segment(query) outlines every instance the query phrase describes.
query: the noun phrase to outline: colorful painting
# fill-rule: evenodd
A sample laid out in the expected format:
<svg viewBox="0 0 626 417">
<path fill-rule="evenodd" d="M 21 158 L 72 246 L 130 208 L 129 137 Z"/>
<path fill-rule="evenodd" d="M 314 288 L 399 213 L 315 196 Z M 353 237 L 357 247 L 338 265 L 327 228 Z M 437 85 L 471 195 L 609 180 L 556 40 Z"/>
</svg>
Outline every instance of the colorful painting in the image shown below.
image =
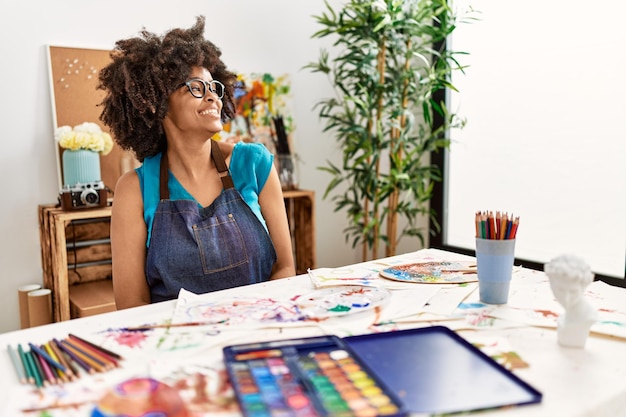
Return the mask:
<svg viewBox="0 0 626 417">
<path fill-rule="evenodd" d="M 474 282 L 478 281 L 476 266 L 475 262 L 447 261 L 432 261 L 398 265 L 383 269 L 380 273 L 382 277 L 397 281 L 419 283 L 442 284 L 456 284 Z"/>
<path fill-rule="evenodd" d="M 213 301 L 199 300 L 182 305 L 178 304 L 174 316 L 173 323 L 186 323 L 195 322 L 209 324 L 233 326 L 263 324 L 281 324 L 302 321 L 304 317 L 294 302 L 278 300 L 270 297 L 235 297 L 231 299 L 220 301 Z"/>
<path fill-rule="evenodd" d="M 369 310 L 382 306 L 390 297 L 391 293 L 387 290 L 383 288 L 354 286 L 345 286 L 320 289 L 308 294 L 297 296 L 294 300 L 302 313 L 306 318 L 320 319 L 346 315 Z"/>
<path fill-rule="evenodd" d="M 275 154 L 277 143 L 275 120 L 279 117 L 283 125 L 285 133 L 289 136 L 294 130 L 294 122 L 291 113 L 291 90 L 289 77 L 287 74 L 275 75 L 268 73 L 254 73 L 250 74 L 239 74 L 235 92 L 236 117 L 225 125 L 223 130 L 216 139 L 232 142 L 261 142 Z"/>
</svg>

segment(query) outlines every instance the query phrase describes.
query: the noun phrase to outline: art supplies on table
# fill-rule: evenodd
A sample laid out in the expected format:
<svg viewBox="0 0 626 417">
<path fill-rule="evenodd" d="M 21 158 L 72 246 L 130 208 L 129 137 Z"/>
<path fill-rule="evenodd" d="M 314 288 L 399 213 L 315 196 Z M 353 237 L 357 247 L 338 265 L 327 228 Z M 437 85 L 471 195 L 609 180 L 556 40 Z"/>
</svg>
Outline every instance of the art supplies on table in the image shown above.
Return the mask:
<svg viewBox="0 0 626 417">
<path fill-rule="evenodd" d="M 109 370 L 119 366 L 119 361 L 123 359 L 120 355 L 96 345 L 83 338 L 70 334 L 66 339 L 53 339 L 41 345 L 28 343 L 26 348 L 19 343 L 16 348 L 10 345 L 6 347 L 19 379 L 21 383 L 29 383 L 39 387 L 60 383 L 69 382 L 79 377 L 83 372 L 90 374 Z"/>
<path fill-rule="evenodd" d="M 446 284 L 457 284 L 473 282 L 477 282 L 476 267 L 476 262 L 446 261 L 434 261 L 430 262 L 423 262 L 392 266 L 384 269 L 380 271 L 380 275 L 385 278 L 397 281 L 419 283 Z"/>
<path fill-rule="evenodd" d="M 247 417 L 264 412 L 303 411 L 303 415 L 357 415 L 371 411 L 371 415 L 441 414 L 458 413 L 538 403 L 542 401 L 542 394 L 447 327 L 435 326 L 422 328 L 353 336 L 342 338 L 334 336 L 281 340 L 224 347 L 224 360 L 242 411 Z"/>
<path fill-rule="evenodd" d="M 318 416 L 348 416 L 359 410 L 362 415 L 389 416 L 406 416 L 400 401 L 367 367 L 351 354 L 350 350 L 341 339 L 335 336 L 318 337 L 228 346 L 223 349 L 226 368 L 242 412 L 245 417 L 279 415 Z"/>
</svg>

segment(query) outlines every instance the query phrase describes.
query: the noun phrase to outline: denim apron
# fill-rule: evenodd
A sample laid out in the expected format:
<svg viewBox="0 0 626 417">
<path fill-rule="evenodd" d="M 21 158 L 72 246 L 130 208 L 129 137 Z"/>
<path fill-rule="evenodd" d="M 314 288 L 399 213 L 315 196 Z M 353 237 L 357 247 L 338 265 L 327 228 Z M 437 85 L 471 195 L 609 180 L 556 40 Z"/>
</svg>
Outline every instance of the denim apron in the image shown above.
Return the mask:
<svg viewBox="0 0 626 417">
<path fill-rule="evenodd" d="M 222 181 L 223 189 L 220 194 L 210 206 L 202 208 L 194 200 L 169 200 L 167 152 L 163 152 L 160 164 L 160 200 L 155 213 L 146 262 L 146 275 L 152 303 L 177 298 L 180 288 L 199 294 L 266 281 L 269 279 L 276 256 L 275 248 L 265 228 L 235 188 L 221 151 L 216 141 L 212 140 L 212 157 Z"/>
</svg>

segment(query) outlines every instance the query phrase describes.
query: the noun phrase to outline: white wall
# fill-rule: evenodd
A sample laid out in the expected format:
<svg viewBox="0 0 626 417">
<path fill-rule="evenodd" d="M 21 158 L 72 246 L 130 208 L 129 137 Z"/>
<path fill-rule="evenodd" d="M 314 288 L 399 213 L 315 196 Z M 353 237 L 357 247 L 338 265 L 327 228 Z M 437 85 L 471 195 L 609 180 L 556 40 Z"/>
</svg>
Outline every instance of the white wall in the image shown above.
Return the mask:
<svg viewBox="0 0 626 417">
<path fill-rule="evenodd" d="M 359 253 L 344 242 L 345 213 L 333 213 L 333 203 L 321 199 L 329 177 L 315 169 L 329 159 L 338 160 L 340 154 L 331 136 L 324 134 L 312 105 L 333 93 L 325 77 L 300 68 L 317 58 L 323 41 L 311 39 L 311 35 L 319 29 L 313 17 L 324 11 L 324 0 L 180 0 L 176 1 L 154 0 L 58 0 L 51 2 L 35 2 L 8 0 L 0 3 L 0 54 L 3 58 L 0 68 L 0 125 L 2 129 L 2 151 L 0 155 L 0 188 L 4 196 L 0 209 L 0 250 L 2 291 L 0 295 L 0 332 L 11 331 L 19 328 L 17 287 L 25 284 L 42 282 L 37 205 L 56 202 L 58 192 L 51 103 L 45 47 L 49 45 L 111 49 L 117 39 L 133 36 L 143 27 L 153 32 L 161 33 L 172 27 L 190 27 L 195 21 L 195 15 L 204 14 L 207 18 L 206 37 L 222 48 L 224 61 L 235 71 L 285 73 L 291 74 L 293 96 L 293 111 L 296 127 L 294 138 L 296 151 L 304 161 L 300 168 L 301 188 L 316 190 L 317 258 L 319 266 L 336 266 L 359 261 Z M 402 241 L 399 252 L 419 250 L 419 241 Z M 330 4 L 338 4 L 341 0 L 332 0 Z"/>
</svg>

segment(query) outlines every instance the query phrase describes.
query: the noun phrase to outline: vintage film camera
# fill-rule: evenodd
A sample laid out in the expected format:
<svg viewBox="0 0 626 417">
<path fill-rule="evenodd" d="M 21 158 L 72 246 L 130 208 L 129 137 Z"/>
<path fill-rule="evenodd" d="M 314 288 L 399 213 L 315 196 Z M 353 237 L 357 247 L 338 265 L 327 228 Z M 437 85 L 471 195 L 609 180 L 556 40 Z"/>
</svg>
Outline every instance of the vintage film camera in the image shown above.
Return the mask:
<svg viewBox="0 0 626 417">
<path fill-rule="evenodd" d="M 64 186 L 61 191 L 60 196 L 61 207 L 65 210 L 72 210 L 99 207 L 103 207 L 107 205 L 107 199 L 108 195 L 106 187 L 102 181 L 86 183 L 78 183 L 72 186 Z"/>
</svg>

